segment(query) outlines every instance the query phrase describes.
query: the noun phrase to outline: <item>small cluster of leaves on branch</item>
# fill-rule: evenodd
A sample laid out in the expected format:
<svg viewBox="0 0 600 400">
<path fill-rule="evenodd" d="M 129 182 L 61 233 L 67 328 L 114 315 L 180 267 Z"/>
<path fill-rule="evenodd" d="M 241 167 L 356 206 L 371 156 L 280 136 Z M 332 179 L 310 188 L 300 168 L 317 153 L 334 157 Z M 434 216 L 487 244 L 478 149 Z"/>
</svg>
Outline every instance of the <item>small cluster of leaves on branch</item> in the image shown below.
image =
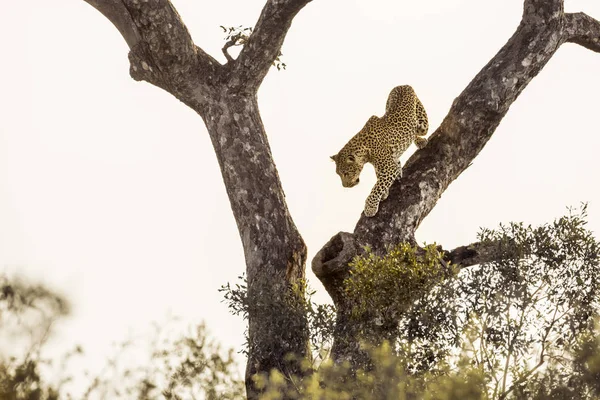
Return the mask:
<svg viewBox="0 0 600 400">
<path fill-rule="evenodd" d="M 403 243 L 388 251 L 386 255 L 381 257 L 373 253 L 367 247 L 366 254 L 355 258 L 351 263 L 350 275 L 344 282 L 344 287 L 352 307 L 353 316 L 360 317 L 366 313 L 372 313 L 375 309 L 381 320 L 394 320 L 408 308 L 415 299 L 428 292 L 436 285 L 453 274 L 453 269 L 448 267 L 442 260 L 443 256 L 435 245 L 430 245 L 422 249 Z"/>
<path fill-rule="evenodd" d="M 5 274 L 0 274 L 0 323 L 6 324 L 8 318 L 23 314 L 29 312 L 35 312 L 44 314 L 49 317 L 60 317 L 68 314 L 70 308 L 68 302 L 61 296 L 49 290 L 45 287 L 41 285 L 32 285 L 27 283 L 20 279 L 9 279 Z"/>
<path fill-rule="evenodd" d="M 245 27 L 241 26 L 233 27 L 227 27 L 220 25 L 226 35 L 225 39 L 226 42 L 222 50 L 224 54 L 228 61 L 232 61 L 233 59 L 229 53 L 228 49 L 233 46 L 241 46 L 245 45 L 248 41 L 249 37 L 253 31 L 253 27 Z M 282 55 L 283 55 L 281 51 L 279 51 L 272 65 L 276 67 L 278 71 L 285 70 L 287 66 L 281 59 Z"/>
</svg>

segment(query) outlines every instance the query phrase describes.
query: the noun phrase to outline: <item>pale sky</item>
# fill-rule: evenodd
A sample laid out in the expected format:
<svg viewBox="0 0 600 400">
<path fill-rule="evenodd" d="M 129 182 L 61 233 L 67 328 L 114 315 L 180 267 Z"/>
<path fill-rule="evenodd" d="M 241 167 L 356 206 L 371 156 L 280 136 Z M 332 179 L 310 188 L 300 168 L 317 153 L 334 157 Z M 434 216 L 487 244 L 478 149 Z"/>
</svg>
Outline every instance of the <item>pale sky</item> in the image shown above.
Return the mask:
<svg viewBox="0 0 600 400">
<path fill-rule="evenodd" d="M 132 81 L 128 73 L 127 46 L 117 31 L 100 13 L 81 0 L 4 1 L 0 19 L 0 268 L 55 287 L 73 302 L 73 314 L 60 328 L 56 344 L 81 343 L 93 359 L 103 359 L 111 342 L 126 338 L 128 333 L 148 330 L 152 321 L 161 321 L 169 311 L 190 323 L 205 320 L 214 336 L 227 346 L 240 347 L 245 323 L 229 314 L 217 289 L 245 271 L 242 248 L 213 149 L 201 118 L 172 96 L 149 84 Z M 330 158 L 361 128 L 371 115 L 382 115 L 389 91 L 396 85 L 412 84 L 430 116 L 430 132 L 437 128 L 457 95 L 511 36 L 521 17 L 523 0 L 313 0 L 295 19 L 282 50 L 287 71 L 270 71 L 258 94 L 262 115 L 292 215 L 308 246 L 310 259 L 336 231 L 352 231 L 375 179 L 372 168 L 367 167 L 357 188 L 343 189 Z M 598 182 L 600 135 L 600 54 L 567 43 L 521 95 L 473 165 L 452 184 L 418 231 L 419 242 L 436 242 L 448 248 L 473 242 L 480 227 L 496 227 L 499 222 L 522 221 L 534 224 L 549 222 L 582 201 L 589 202 L 590 229 L 600 232 L 600 189 Z M 223 26 L 253 26 L 266 0 L 172 0 L 198 45 L 222 62 Z M 566 0 L 566 11 L 583 11 L 600 19 L 600 0 Z M 307 273 L 322 302 L 329 299 L 309 268 Z M 403 159 L 415 150 L 413 145 Z"/>
</svg>

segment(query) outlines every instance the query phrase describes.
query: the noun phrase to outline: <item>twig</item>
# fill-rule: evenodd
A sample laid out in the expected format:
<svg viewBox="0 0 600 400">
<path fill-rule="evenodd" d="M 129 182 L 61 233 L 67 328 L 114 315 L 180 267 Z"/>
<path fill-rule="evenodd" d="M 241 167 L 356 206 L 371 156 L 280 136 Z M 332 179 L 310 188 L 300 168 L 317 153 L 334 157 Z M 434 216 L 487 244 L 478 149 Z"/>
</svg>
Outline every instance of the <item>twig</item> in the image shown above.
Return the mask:
<svg viewBox="0 0 600 400">
<path fill-rule="evenodd" d="M 227 41 L 222 49 L 222 51 L 228 62 L 233 62 L 234 60 L 232 56 L 228 53 L 228 49 L 233 46 L 236 46 L 238 41 L 240 37 L 240 34 L 235 34 L 237 35 L 232 36 L 229 41 Z"/>
</svg>

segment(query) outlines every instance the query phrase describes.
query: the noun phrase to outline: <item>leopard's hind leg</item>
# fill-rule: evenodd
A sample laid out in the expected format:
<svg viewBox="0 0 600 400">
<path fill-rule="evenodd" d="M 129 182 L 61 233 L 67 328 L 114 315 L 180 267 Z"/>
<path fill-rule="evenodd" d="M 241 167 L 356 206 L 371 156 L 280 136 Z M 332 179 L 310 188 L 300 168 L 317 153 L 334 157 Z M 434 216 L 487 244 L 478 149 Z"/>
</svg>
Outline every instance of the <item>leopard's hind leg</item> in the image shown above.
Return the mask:
<svg viewBox="0 0 600 400">
<path fill-rule="evenodd" d="M 427 143 L 427 139 L 423 138 L 427 133 L 429 127 L 427 114 L 422 104 L 419 99 L 415 95 L 416 105 L 416 116 L 417 120 L 416 127 L 416 136 L 414 141 L 416 146 L 421 150 Z"/>
</svg>

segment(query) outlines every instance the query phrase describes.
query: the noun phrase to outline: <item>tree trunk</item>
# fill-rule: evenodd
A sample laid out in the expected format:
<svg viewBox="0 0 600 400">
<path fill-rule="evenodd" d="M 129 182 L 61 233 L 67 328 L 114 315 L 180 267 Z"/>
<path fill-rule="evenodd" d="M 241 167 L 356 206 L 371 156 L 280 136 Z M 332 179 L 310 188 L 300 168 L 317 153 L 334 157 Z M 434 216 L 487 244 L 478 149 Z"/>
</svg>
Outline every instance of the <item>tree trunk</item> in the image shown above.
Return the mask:
<svg viewBox="0 0 600 400">
<path fill-rule="evenodd" d="M 277 172 L 272 158 L 256 100 L 254 95 L 227 94 L 209 105 L 203 116 L 213 143 L 223 175 L 227 191 L 243 244 L 248 282 L 249 326 L 249 357 L 246 370 L 247 388 L 252 388 L 251 377 L 257 373 L 278 369 L 288 375 L 301 375 L 298 362 L 286 361 L 286 355 L 291 354 L 301 357 L 307 357 L 308 330 L 303 305 L 306 253 L 306 247 L 289 214 Z"/>
</svg>

